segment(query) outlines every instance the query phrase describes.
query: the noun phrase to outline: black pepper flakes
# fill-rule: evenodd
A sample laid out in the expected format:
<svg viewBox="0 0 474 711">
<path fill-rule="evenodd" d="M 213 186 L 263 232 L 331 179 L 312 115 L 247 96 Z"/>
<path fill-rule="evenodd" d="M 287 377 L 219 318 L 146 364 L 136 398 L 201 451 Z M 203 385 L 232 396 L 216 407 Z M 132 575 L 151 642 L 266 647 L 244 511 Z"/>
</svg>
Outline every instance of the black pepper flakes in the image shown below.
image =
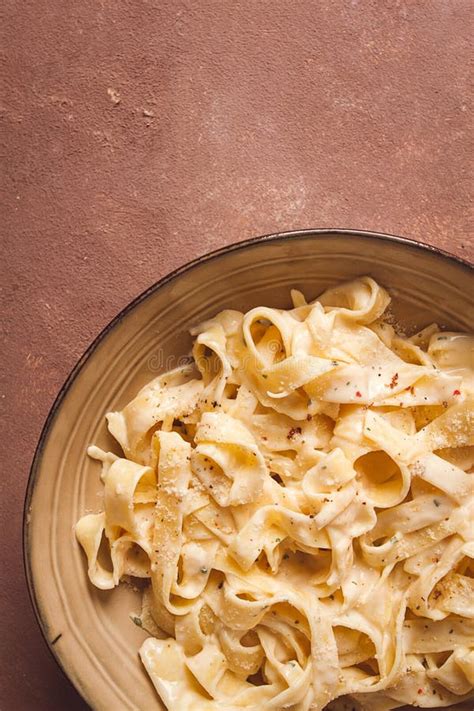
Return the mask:
<svg viewBox="0 0 474 711">
<path fill-rule="evenodd" d="M 301 427 L 294 427 L 292 428 L 291 428 L 286 438 L 291 440 L 295 435 L 297 435 L 301 434 L 302 430 Z"/>
</svg>

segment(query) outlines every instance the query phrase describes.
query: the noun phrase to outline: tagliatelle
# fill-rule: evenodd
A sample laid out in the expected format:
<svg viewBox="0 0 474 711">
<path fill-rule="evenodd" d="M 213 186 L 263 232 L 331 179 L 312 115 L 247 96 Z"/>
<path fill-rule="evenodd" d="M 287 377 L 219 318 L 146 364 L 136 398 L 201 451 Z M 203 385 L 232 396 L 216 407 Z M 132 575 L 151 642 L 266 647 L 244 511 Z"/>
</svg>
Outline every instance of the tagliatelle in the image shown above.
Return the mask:
<svg viewBox="0 0 474 711">
<path fill-rule="evenodd" d="M 75 530 L 87 556 L 90 581 L 100 589 L 111 589 L 127 576 L 149 579 L 141 615 L 134 620 L 150 633 L 139 654 L 163 703 L 171 711 L 262 709 L 320 710 L 344 695 L 359 709 L 393 709 L 406 704 L 438 708 L 472 698 L 474 683 L 474 532 L 473 528 L 474 400 L 474 337 L 428 327 L 407 339 L 383 318 L 391 297 L 369 277 L 365 277 L 329 290 L 309 304 L 300 292 L 292 292 L 294 307 L 287 311 L 258 306 L 245 314 L 226 310 L 195 329 L 194 363 L 156 377 L 122 411 L 107 414 L 109 429 L 122 447 L 124 458 L 91 446 L 88 454 L 103 461 L 104 512 L 82 517 Z"/>
</svg>

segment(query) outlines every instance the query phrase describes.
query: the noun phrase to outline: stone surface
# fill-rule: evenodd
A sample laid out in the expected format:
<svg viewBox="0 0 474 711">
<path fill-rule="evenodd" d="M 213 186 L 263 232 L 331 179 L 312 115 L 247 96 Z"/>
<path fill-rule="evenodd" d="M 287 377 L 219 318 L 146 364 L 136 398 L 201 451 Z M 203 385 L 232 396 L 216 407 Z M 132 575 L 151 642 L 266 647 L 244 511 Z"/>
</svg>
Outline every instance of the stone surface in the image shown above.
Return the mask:
<svg viewBox="0 0 474 711">
<path fill-rule="evenodd" d="M 55 394 L 82 351 L 119 309 L 154 281 L 177 266 L 216 247 L 259 234 L 300 227 L 352 227 L 398 233 L 440 246 L 461 256 L 474 256 L 474 244 L 469 240 L 468 209 L 472 191 L 472 133 L 469 110 L 469 27 L 474 20 L 471 0 L 417 2 L 365 0 L 259 0 L 191 2 L 156 0 L 83 0 L 71 4 L 52 0 L 4 0 L 0 10 L 4 37 L 0 45 L 6 84 L 1 103 L 3 296 L 2 441 L 4 466 L 1 481 L 1 563 L 0 707 L 6 711 L 78 711 L 87 708 L 50 658 L 36 625 L 27 596 L 22 566 L 21 529 L 23 496 L 34 447 Z"/>
</svg>

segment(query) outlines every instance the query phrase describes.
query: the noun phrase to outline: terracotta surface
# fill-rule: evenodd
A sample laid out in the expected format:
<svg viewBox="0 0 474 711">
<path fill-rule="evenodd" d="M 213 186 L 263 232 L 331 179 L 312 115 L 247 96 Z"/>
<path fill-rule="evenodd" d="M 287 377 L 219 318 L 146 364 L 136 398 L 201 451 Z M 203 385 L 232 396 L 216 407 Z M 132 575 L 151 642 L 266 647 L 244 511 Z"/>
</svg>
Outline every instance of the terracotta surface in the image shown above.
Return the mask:
<svg viewBox="0 0 474 711">
<path fill-rule="evenodd" d="M 4 711 L 70 711 L 87 708 L 49 657 L 31 611 L 24 581 L 21 551 L 21 525 L 23 496 L 35 443 L 57 390 L 87 344 L 122 306 L 156 279 L 191 258 L 219 246 L 257 234 L 307 226 L 353 227 L 398 233 L 432 243 L 465 257 L 474 256 L 474 245 L 468 236 L 468 204 L 472 194 L 472 125 L 469 110 L 469 34 L 474 12 L 471 0 L 417 2 L 360 0 L 209 2 L 84 0 L 66 4 L 53 0 L 4 0 L 0 13 L 4 37 L 0 44 L 6 83 L 1 102 L 2 196 L 1 218 L 4 261 L 2 399 L 1 562 L 0 708 Z"/>
</svg>

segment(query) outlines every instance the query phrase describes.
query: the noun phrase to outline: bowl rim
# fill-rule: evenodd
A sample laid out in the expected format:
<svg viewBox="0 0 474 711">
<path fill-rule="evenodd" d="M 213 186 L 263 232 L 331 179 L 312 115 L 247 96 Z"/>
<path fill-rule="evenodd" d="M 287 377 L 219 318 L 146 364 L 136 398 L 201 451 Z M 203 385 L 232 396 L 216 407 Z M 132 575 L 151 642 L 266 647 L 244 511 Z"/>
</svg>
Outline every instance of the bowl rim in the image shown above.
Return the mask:
<svg viewBox="0 0 474 711">
<path fill-rule="evenodd" d="M 314 238 L 332 236 L 351 236 L 401 244 L 409 248 L 436 255 L 442 259 L 455 263 L 472 273 L 474 269 L 474 263 L 438 247 L 415 239 L 374 231 L 343 228 L 306 228 L 267 234 L 232 243 L 196 257 L 166 274 L 135 297 L 108 322 L 93 339 L 76 362 L 61 386 L 49 410 L 40 433 L 29 470 L 24 499 L 22 521 L 22 547 L 23 565 L 29 598 L 40 631 L 47 648 L 61 671 L 85 703 L 92 705 L 83 690 L 70 677 L 60 655 L 54 648 L 55 640 L 49 641 L 46 631 L 46 621 L 40 613 L 31 566 L 30 545 L 28 528 L 29 520 L 29 512 L 47 438 L 66 395 L 81 370 L 103 340 L 124 318 L 131 311 L 143 301 L 167 284 L 200 264 L 210 262 L 224 255 L 267 243 L 289 240 L 295 237 Z"/>
</svg>

